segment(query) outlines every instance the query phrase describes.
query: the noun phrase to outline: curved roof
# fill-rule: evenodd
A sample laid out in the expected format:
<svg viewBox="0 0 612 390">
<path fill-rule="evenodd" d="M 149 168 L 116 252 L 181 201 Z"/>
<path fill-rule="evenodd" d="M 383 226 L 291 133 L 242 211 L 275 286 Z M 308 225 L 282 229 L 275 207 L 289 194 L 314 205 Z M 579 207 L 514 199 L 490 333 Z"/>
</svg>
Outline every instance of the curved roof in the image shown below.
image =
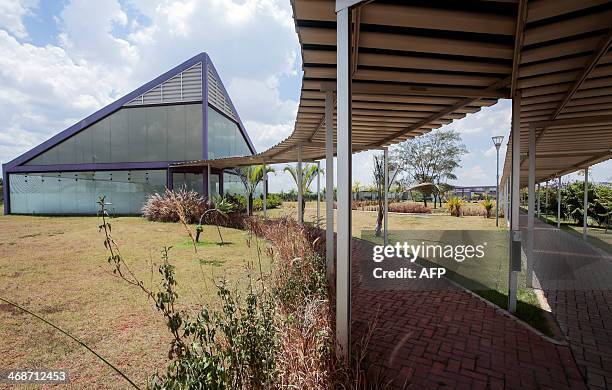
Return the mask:
<svg viewBox="0 0 612 390">
<path fill-rule="evenodd" d="M 591 162 L 609 158 L 612 145 L 612 56 L 609 51 L 612 5 L 610 1 L 595 0 L 479 1 L 391 1 L 376 0 L 357 2 L 352 12 L 352 144 L 355 152 L 387 146 L 430 131 L 511 96 L 511 89 L 522 92 L 521 149 L 526 150 L 529 125 L 539 125 L 538 160 L 538 178 L 575 168 L 585 161 Z M 264 152 L 254 156 L 192 162 L 184 165 L 210 165 L 219 167 L 297 161 L 297 146 L 301 146 L 303 160 L 324 158 L 325 131 L 324 110 L 326 91 L 334 89 L 336 82 L 336 29 L 335 0 L 292 0 L 293 14 L 302 54 L 303 76 L 299 107 L 292 135 Z M 546 125 L 546 121 L 571 118 L 573 122 Z M 507 163 L 503 174 L 510 171 Z"/>
</svg>

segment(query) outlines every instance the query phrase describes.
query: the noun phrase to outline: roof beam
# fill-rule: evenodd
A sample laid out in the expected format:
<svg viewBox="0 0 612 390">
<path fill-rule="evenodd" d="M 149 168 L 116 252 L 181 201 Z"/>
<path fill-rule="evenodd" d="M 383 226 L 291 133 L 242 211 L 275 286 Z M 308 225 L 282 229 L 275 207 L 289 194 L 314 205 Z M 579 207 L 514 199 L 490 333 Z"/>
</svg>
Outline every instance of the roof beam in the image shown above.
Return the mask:
<svg viewBox="0 0 612 390">
<path fill-rule="evenodd" d="M 572 86 L 565 95 L 550 118 L 550 119 L 554 121 L 572 99 L 589 75 L 608 51 L 612 44 L 612 24 L 608 33 L 600 43 L 598 48 L 580 73 L 576 78 Z M 543 127 L 536 139 L 536 143 L 539 141 L 546 131 L 546 127 Z"/>
<path fill-rule="evenodd" d="M 595 124 L 601 124 L 612 123 L 612 115 L 601 115 L 603 116 L 580 117 L 578 118 L 560 119 L 544 121 L 531 122 L 529 125 L 534 128 L 546 128 L 558 126 L 588 125 Z"/>
<path fill-rule="evenodd" d="M 455 104 L 440 111 L 415 124 L 403 129 L 384 139 L 376 143 L 376 145 L 384 145 L 396 138 L 405 135 L 405 134 L 418 129 L 423 126 L 453 113 L 457 110 L 466 106 L 483 97 L 476 96 L 460 100 Z M 490 91 L 494 91 L 507 86 L 510 81 L 510 77 L 500 80 L 483 90 L 483 92 Z"/>
<path fill-rule="evenodd" d="M 515 28 L 515 45 L 513 55 L 513 64 L 511 80 L 511 93 L 513 96 L 516 91 L 517 83 L 521 57 L 521 52 L 524 40 L 524 31 L 525 23 L 527 15 L 527 0 L 520 0 L 518 8 L 518 12 L 517 17 Z"/>
</svg>

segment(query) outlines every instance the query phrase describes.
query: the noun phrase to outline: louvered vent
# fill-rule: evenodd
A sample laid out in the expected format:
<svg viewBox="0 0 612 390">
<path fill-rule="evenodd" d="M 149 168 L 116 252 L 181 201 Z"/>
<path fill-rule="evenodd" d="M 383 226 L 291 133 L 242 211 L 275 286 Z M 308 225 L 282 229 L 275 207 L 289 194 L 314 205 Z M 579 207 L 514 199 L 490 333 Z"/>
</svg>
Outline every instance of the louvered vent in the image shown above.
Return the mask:
<svg viewBox="0 0 612 390">
<path fill-rule="evenodd" d="M 220 83 L 217 79 L 213 71 L 209 67 L 208 72 L 208 102 L 216 108 L 231 118 L 237 121 L 237 119 L 233 112 L 233 111 L 229 102 L 226 98 L 222 90 Z"/>
<path fill-rule="evenodd" d="M 145 104 L 168 103 L 177 102 L 202 101 L 202 63 L 200 62 L 188 69 L 166 81 L 154 87 L 138 97 L 129 102 L 124 106 L 136 106 Z"/>
</svg>

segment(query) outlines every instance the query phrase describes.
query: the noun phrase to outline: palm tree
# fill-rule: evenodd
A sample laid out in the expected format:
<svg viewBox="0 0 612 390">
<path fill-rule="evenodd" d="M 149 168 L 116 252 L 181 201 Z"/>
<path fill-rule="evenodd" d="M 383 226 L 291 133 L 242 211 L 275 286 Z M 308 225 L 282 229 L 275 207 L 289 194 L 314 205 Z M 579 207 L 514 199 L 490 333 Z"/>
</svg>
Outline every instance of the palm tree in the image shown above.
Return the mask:
<svg viewBox="0 0 612 390">
<path fill-rule="evenodd" d="M 315 178 L 316 178 L 318 173 L 318 168 L 316 164 L 304 164 L 302 170 L 302 183 L 301 187 L 304 195 L 310 193 L 310 186 Z M 295 166 L 291 165 L 284 166 L 284 171 L 289 173 L 298 187 L 299 191 L 298 179 L 297 164 Z M 306 198 L 302 197 L 302 219 L 303 221 L 305 206 L 305 199 Z M 324 169 L 320 168 L 320 173 L 324 173 Z"/>
<path fill-rule="evenodd" d="M 245 188 L 246 196 L 246 201 L 248 214 L 251 215 L 253 209 L 252 205 L 253 199 L 253 195 L 259 183 L 263 180 L 264 172 L 271 173 L 276 172 L 272 167 L 264 165 L 257 165 L 253 166 L 240 167 L 239 171 L 239 176 Z"/>
</svg>

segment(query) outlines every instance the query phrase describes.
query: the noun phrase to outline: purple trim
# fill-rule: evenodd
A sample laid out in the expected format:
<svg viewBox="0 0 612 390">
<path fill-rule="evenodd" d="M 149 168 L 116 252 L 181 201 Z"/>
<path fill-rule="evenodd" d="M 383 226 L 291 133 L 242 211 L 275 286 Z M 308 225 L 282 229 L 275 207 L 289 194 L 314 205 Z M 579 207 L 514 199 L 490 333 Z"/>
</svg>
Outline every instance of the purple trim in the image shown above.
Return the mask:
<svg viewBox="0 0 612 390">
<path fill-rule="evenodd" d="M 10 212 L 10 205 L 9 186 L 8 173 L 5 166 L 3 166 L 3 193 L 4 211 L 4 215 L 8 215 Z"/>
<path fill-rule="evenodd" d="M 239 116 L 235 107 L 227 92 L 221 79 L 213 63 L 209 56 L 205 52 L 205 56 L 209 59 L 208 62 L 212 71 L 217 79 L 220 85 L 225 98 L 229 103 L 233 113 L 238 120 L 238 124 L 243 136 L 248 144 L 249 148 L 253 154 L 256 154 L 256 151 L 252 142 L 241 120 L 240 116 Z M 209 102 L 206 99 L 205 101 L 207 103 Z M 205 103 L 203 106 L 208 106 Z"/>
<path fill-rule="evenodd" d="M 119 99 L 96 112 L 65 130 L 57 134 L 46 141 L 7 163 L 5 168 L 12 172 L 12 168 L 24 163 L 63 141 L 94 123 L 100 120 L 118 110 L 125 104 L 144 93 L 150 89 L 200 62 L 205 63 L 208 59 L 207 53 L 200 53 L 172 69 L 166 72 Z M 202 77 L 204 80 L 204 73 Z"/>
<path fill-rule="evenodd" d="M 202 127 L 203 135 L 202 139 L 203 143 L 202 148 L 202 156 L 204 160 L 208 159 L 208 98 L 208 65 L 209 61 L 208 56 L 204 56 L 207 58 L 203 61 L 202 72 L 202 96 L 203 100 L 202 109 Z"/>
<path fill-rule="evenodd" d="M 131 162 L 129 163 L 94 163 L 72 164 L 39 165 L 26 165 L 14 167 L 6 173 L 26 173 L 51 172 L 91 171 L 130 170 L 159 169 L 168 169 L 169 165 L 175 162 Z"/>
</svg>

